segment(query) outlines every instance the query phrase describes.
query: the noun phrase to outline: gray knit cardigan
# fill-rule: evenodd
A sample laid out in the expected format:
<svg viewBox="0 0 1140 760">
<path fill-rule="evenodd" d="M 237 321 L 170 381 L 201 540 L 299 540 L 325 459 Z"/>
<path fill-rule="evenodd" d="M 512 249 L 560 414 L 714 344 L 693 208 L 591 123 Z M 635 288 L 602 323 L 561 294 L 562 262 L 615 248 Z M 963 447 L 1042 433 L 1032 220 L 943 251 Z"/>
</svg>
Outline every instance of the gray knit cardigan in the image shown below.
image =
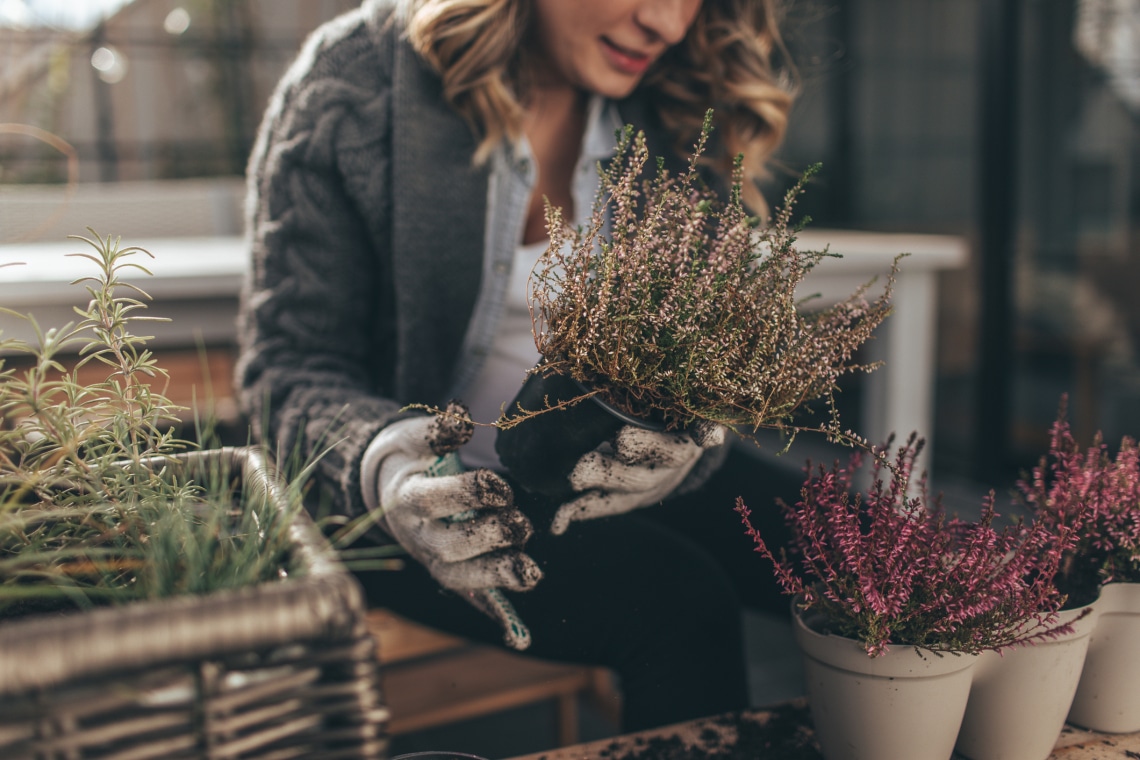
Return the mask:
<svg viewBox="0 0 1140 760">
<path fill-rule="evenodd" d="M 366 510 L 360 492 L 359 464 L 368 442 L 409 403 L 441 404 L 459 368 L 455 366 L 480 287 L 489 170 L 472 164 L 476 140 L 470 128 L 444 100 L 440 79 L 404 39 L 394 0 L 368 0 L 358 9 L 324 25 L 313 34 L 275 92 L 266 114 L 249 164 L 246 221 L 252 256 L 239 319 L 240 358 L 236 380 L 242 407 L 260 440 L 273 442 L 282 451 L 306 458 L 335 444 L 320 460 L 316 474 L 327 508 L 353 517 Z M 661 130 L 640 96 L 618 104 L 623 120 L 646 130 L 651 149 L 659 152 Z"/>
</svg>

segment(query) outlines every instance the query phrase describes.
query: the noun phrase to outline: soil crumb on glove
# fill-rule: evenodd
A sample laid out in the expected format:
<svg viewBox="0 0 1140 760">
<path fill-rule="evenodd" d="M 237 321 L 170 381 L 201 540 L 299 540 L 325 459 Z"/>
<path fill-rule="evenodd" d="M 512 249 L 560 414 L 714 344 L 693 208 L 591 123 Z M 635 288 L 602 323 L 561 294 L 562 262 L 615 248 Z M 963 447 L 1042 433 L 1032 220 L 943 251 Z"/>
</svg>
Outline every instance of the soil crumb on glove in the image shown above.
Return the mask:
<svg viewBox="0 0 1140 760">
<path fill-rule="evenodd" d="M 524 586 L 530 588 L 536 585 L 543 578 L 543 574 L 538 565 L 520 552 L 514 555 L 512 562 L 512 568 L 515 575 Z"/>
<path fill-rule="evenodd" d="M 512 506 L 514 502 L 513 493 L 509 485 L 499 476 L 490 470 L 477 470 L 475 478 L 476 492 L 480 502 L 487 507 L 505 508 Z"/>
<path fill-rule="evenodd" d="M 457 449 L 468 442 L 474 433 L 474 425 L 466 406 L 455 400 L 449 402 L 443 413 L 436 416 L 429 430 L 428 441 L 433 452 L 438 456 L 443 456 Z"/>
</svg>

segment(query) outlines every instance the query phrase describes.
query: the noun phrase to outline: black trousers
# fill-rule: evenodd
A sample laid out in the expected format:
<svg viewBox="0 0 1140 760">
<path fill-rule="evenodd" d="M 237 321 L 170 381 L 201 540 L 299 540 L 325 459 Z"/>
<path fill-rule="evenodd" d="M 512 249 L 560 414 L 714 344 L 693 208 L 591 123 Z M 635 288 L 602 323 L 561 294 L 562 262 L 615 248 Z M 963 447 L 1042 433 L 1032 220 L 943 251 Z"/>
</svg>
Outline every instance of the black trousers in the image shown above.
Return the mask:
<svg viewBox="0 0 1140 760">
<path fill-rule="evenodd" d="M 748 707 L 747 667 L 742 636 L 742 605 L 786 614 L 790 603 L 779 593 L 769 564 L 756 555 L 733 507 L 737 496 L 744 497 L 762 534 L 782 544 L 786 533 L 773 500 L 778 496 L 794 502 L 803 479 L 794 469 L 768 463 L 735 449 L 722 469 L 701 490 L 621 516 L 573 524 L 563 536 L 550 536 L 548 528 L 553 509 L 516 490 L 516 500 L 535 524 L 536 533 L 525 549 L 543 568 L 544 578 L 531 592 L 507 594 L 533 637 L 529 653 L 545 659 L 605 666 L 617 672 L 623 699 L 623 730 L 632 731 Z M 416 621 L 475 640 L 501 645 L 503 635 L 496 625 L 457 596 L 442 589 L 419 564 L 410 561 L 402 571 L 358 573 L 371 605 L 385 607 Z"/>
</svg>

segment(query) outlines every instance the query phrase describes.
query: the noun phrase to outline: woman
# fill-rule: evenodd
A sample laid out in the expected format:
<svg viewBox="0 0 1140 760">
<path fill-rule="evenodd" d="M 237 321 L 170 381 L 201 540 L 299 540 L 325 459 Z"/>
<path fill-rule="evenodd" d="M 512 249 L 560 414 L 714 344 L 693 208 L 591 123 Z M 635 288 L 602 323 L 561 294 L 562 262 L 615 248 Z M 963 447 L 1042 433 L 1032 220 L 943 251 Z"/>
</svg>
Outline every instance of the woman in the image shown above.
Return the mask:
<svg viewBox="0 0 1140 760">
<path fill-rule="evenodd" d="M 578 494 L 566 504 L 540 505 L 512 486 L 499 469 L 489 428 L 471 432 L 402 407 L 464 399 L 479 422 L 494 419 L 536 361 L 523 283 L 546 242 L 542 209 L 545 196 L 577 220 L 588 215 L 597 185 L 596 164 L 612 154 L 615 130 L 629 122 L 646 131 L 653 154 L 680 157 L 675 148 L 693 145 L 705 108 L 716 106 L 722 161 L 743 149 L 754 180 L 783 134 L 791 99 L 771 64 L 780 46 L 771 0 L 367 0 L 360 8 L 318 29 L 279 86 L 266 116 L 250 163 L 248 217 L 254 260 L 242 314 L 241 399 L 261 438 L 307 457 L 337 442 L 319 461 L 317 479 L 328 508 L 350 518 L 375 511 L 380 527 L 414 559 L 403 572 L 360 574 L 371 602 L 469 638 L 521 644 L 511 606 L 530 629 L 533 655 L 604 665 L 617 671 L 623 691 L 623 729 L 634 730 L 748 705 L 738 593 L 722 566 L 691 537 L 704 535 L 722 553 L 736 538 L 740 562 L 750 560 L 747 541 L 730 511 L 737 478 L 712 475 L 728 455 L 722 429 L 681 436 L 623 429 L 609 451 L 587 454 L 570 479 Z M 469 605 L 486 586 L 504 590 L 507 606 Z M 749 490 L 760 479 L 751 460 L 738 458 L 721 472 L 746 471 Z M 739 576 L 765 572 L 751 563 Z"/>
</svg>

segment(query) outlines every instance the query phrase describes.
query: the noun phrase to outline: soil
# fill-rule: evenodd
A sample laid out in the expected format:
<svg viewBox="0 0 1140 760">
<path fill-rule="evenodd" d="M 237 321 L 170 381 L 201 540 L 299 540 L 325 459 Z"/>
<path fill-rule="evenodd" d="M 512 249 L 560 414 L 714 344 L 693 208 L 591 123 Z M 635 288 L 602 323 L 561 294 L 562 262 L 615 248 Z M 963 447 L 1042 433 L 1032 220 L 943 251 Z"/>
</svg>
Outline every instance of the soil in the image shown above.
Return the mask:
<svg viewBox="0 0 1140 760">
<path fill-rule="evenodd" d="M 477 496 L 480 503 L 488 507 L 496 507 L 503 508 L 511 506 L 513 502 L 513 495 L 509 485 L 498 475 L 488 470 L 476 470 L 475 481 Z"/>
<path fill-rule="evenodd" d="M 437 415 L 430 428 L 428 436 L 428 442 L 433 452 L 438 456 L 442 456 L 455 450 L 469 441 L 474 432 L 474 425 L 466 408 L 455 401 L 451 401 L 442 414 Z"/>
<path fill-rule="evenodd" d="M 598 754 L 606 760 L 756 760 L 823 760 L 812 735 L 809 710 L 805 705 L 787 705 L 770 709 L 764 723 L 746 715 L 730 715 L 704 721 L 696 737 L 669 736 L 639 737 L 627 741 L 616 740 Z"/>
</svg>

